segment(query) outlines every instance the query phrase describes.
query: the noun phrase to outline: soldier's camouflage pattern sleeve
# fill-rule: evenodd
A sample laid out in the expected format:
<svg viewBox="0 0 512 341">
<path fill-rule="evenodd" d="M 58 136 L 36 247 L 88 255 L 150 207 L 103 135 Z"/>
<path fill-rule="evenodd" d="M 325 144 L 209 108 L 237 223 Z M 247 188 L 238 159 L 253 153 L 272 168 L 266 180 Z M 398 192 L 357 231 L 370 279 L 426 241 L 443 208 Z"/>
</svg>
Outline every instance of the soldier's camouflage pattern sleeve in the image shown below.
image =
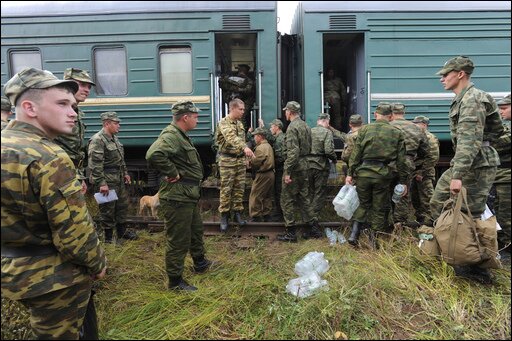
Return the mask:
<svg viewBox="0 0 512 341">
<path fill-rule="evenodd" d="M 241 133 L 244 129 L 242 124 L 238 121 L 234 122 L 227 117 L 219 123 L 218 128 L 222 136 L 222 140 L 221 151 L 228 151 L 233 152 L 237 154 L 242 153 L 246 145 L 245 139 L 241 137 Z"/>
<path fill-rule="evenodd" d="M 435 154 L 433 149 L 430 145 L 430 142 L 426 133 L 423 133 L 419 141 L 418 152 L 418 156 L 419 162 L 415 162 L 419 171 L 418 174 L 422 174 L 425 175 L 425 171 L 427 167 L 433 164 L 435 165 L 437 161 L 438 155 Z"/>
<path fill-rule="evenodd" d="M 91 139 L 89 144 L 88 155 L 88 165 L 91 172 L 90 177 L 93 185 L 101 186 L 108 185 L 104 175 L 105 147 L 104 143 L 100 137 L 97 133 Z"/>
<path fill-rule="evenodd" d="M 337 161 L 337 157 L 335 152 L 334 149 L 334 143 L 333 136 L 330 131 L 326 130 L 326 135 L 324 141 L 324 152 L 327 158 L 335 162 Z"/>
<path fill-rule="evenodd" d="M 397 140 L 398 146 L 396 164 L 399 175 L 399 183 L 403 184 L 407 184 L 408 172 L 407 162 L 406 155 L 406 151 L 405 136 L 403 132 L 400 132 L 400 136 Z"/>
<path fill-rule="evenodd" d="M 502 156 L 507 155 L 508 155 L 508 160 L 506 160 L 506 161 L 510 161 L 511 146 L 512 141 L 511 140 L 511 131 L 509 126 L 503 125 L 504 131 L 503 133 L 492 145 L 496 150 L 500 156 L 500 161 L 505 161 Z"/>
<path fill-rule="evenodd" d="M 172 155 L 177 152 L 177 143 L 170 132 L 169 134 L 167 129 L 166 129 L 163 131 L 167 133 L 162 133 L 156 141 L 151 145 L 146 154 L 146 159 L 149 163 L 154 168 L 164 175 L 168 177 L 173 178 L 177 177 L 178 171 L 175 165 L 172 161 Z"/>
<path fill-rule="evenodd" d="M 362 159 L 362 150 L 360 141 L 364 140 L 365 139 L 366 131 L 368 126 L 363 126 L 358 132 L 358 136 L 356 140 L 354 140 L 354 145 L 353 150 L 350 155 L 348 163 L 348 176 L 353 176 L 355 173 L 355 169 Z"/>
<path fill-rule="evenodd" d="M 357 134 L 353 133 L 347 135 L 345 144 L 344 148 L 342 152 L 341 159 L 348 164 L 350 156 L 354 148 L 356 137 L 357 139 Z"/>
<path fill-rule="evenodd" d="M 284 173 L 289 175 L 291 171 L 295 169 L 299 162 L 299 158 L 300 152 L 298 131 L 295 126 L 294 122 L 292 121 L 289 126 L 286 135 L 286 158 L 284 164 Z"/>
</svg>

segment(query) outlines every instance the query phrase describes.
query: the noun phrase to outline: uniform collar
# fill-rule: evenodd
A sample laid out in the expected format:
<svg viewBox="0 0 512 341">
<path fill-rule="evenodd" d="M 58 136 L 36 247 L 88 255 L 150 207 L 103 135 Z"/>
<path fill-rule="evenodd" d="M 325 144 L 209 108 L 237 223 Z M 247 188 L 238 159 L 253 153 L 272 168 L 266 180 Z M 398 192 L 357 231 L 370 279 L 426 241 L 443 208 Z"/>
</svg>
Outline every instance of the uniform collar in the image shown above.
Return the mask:
<svg viewBox="0 0 512 341">
<path fill-rule="evenodd" d="M 24 122 L 23 122 L 16 120 L 12 120 L 7 127 L 7 128 L 11 130 L 15 130 L 33 134 L 37 135 L 44 138 L 48 138 L 48 137 L 43 131 L 31 124 Z"/>
</svg>

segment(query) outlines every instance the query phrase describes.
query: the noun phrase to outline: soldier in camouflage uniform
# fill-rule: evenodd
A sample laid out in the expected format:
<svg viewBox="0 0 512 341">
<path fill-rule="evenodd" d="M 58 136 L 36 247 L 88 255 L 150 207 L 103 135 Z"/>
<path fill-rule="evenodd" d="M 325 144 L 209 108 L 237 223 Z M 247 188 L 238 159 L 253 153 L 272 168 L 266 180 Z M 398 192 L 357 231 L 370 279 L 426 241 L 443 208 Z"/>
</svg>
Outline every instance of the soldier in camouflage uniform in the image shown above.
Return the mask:
<svg viewBox="0 0 512 341">
<path fill-rule="evenodd" d="M 430 149 L 428 139 L 424 131 L 413 123 L 404 118 L 405 112 L 405 106 L 401 103 L 394 103 L 392 106 L 392 116 L 391 125 L 403 131 L 405 137 L 406 157 L 406 161 L 408 177 L 406 184 L 410 193 L 410 186 L 415 172 L 422 172 L 423 165 L 433 164 L 434 157 L 430 153 Z M 393 219 L 395 223 L 399 222 L 411 227 L 419 227 L 418 223 L 410 221 L 408 218 L 410 210 L 410 195 L 406 195 L 401 198 L 399 202 L 395 204 Z M 396 183 L 392 183 L 391 185 L 392 189 Z"/>
<path fill-rule="evenodd" d="M 423 160 L 422 167 L 414 172 L 414 176 L 411 185 L 411 202 L 415 210 L 415 215 L 419 224 L 422 224 L 431 220 L 430 213 L 429 203 L 434 191 L 434 185 L 436 174 L 435 167 L 439 159 L 439 141 L 436 136 L 427 130 L 429 122 L 429 118 L 425 116 L 418 116 L 414 118 L 413 123 L 420 127 L 426 134 L 429 142 L 429 153 L 432 157 L 427 160 Z"/>
<path fill-rule="evenodd" d="M 351 234 L 348 241 L 352 246 L 357 246 L 360 233 L 364 224 L 369 223 L 371 227 L 370 235 L 373 245 L 377 247 L 374 232 L 385 231 L 387 226 L 386 219 L 390 209 L 391 195 L 391 183 L 394 178 L 394 173 L 390 163 L 395 163 L 399 176 L 399 183 L 405 184 L 407 177 L 405 154 L 405 137 L 402 131 L 391 126 L 392 107 L 390 103 L 380 102 L 374 113 L 376 120 L 360 129 L 355 144 L 354 149 L 350 157 L 348 175 L 346 179 L 346 184 L 353 184 L 353 177 L 357 182 L 357 192 L 360 204 L 353 216 L 353 225 Z"/>
<path fill-rule="evenodd" d="M 82 190 L 85 194 L 87 188 L 85 180 L 85 176 L 86 146 L 84 138 L 86 127 L 83 121 L 84 117 L 84 112 L 77 106 L 88 98 L 91 88 L 95 85 L 87 71 L 75 68 L 67 68 L 64 73 L 64 80 L 73 80 L 78 84 L 79 88 L 75 95 L 75 99 L 77 103 L 75 110 L 77 113 L 77 118 L 75 126 L 72 133 L 58 136 L 54 141 L 63 148 L 67 152 L 77 169 L 79 177 L 82 182 Z"/>
<path fill-rule="evenodd" d="M 455 154 L 450 164 L 450 168 L 442 174 L 438 181 L 430 203 L 432 219 L 436 219 L 440 216 L 444 202 L 460 191 L 462 186 L 466 187 L 469 208 L 473 216 L 478 219 L 484 211 L 488 194 L 494 180 L 499 159 L 496 150 L 491 146 L 491 142 L 501 136 L 504 130 L 503 125 L 499 116 L 496 103 L 490 95 L 481 90 L 477 89 L 471 81 L 471 75 L 474 69 L 473 63 L 468 57 L 460 56 L 448 60 L 443 67 L 437 74 L 441 75 L 441 82 L 446 90 L 452 90 L 456 95 L 451 104 L 449 116 L 451 136 Z M 487 283 L 491 281 L 490 275 L 487 269 L 482 269 L 476 265 L 467 267 L 455 267 L 455 273 L 459 275 Z"/>
<path fill-rule="evenodd" d="M 246 221 L 242 219 L 241 214 L 243 210 L 243 198 L 245 187 L 245 178 L 246 172 L 245 157 L 254 158 L 254 152 L 246 145 L 246 137 L 244 128 L 240 120 L 243 116 L 245 105 L 241 99 L 233 99 L 229 105 L 229 114 L 220 121 L 217 127 L 216 136 L 216 141 L 218 145 L 218 159 L 221 182 L 220 187 L 220 198 L 219 211 L 221 215 L 221 221 L 220 228 L 223 233 L 227 230 L 230 212 L 234 212 L 235 218 L 240 225 L 245 225 Z"/>
<path fill-rule="evenodd" d="M 116 135 L 119 132 L 120 122 L 116 112 L 105 112 L 100 115 L 104 126 L 99 132 L 92 136 L 89 142 L 88 155 L 88 163 L 90 171 L 90 182 L 94 187 L 95 194 L 98 192 L 104 195 L 108 195 L 110 190 L 115 190 L 119 200 L 104 203 L 99 205 L 100 217 L 100 227 L 104 231 L 106 243 L 112 243 L 113 233 L 115 227 L 117 231 L 117 237 L 132 240 L 137 239 L 137 235 L 133 232 L 126 229 L 126 219 L 128 207 L 128 195 L 124 184 L 129 184 L 131 180 L 127 170 L 124 158 L 124 150 Z"/>
<path fill-rule="evenodd" d="M 251 161 L 251 167 L 255 175 L 252 185 L 249 200 L 249 209 L 251 220 L 255 222 L 270 221 L 270 215 L 272 208 L 272 198 L 273 194 L 275 177 L 274 170 L 274 151 L 264 136 L 267 134 L 264 128 L 257 128 L 253 133 L 256 144 L 255 156 Z"/>
<path fill-rule="evenodd" d="M 274 200 L 274 209 L 275 213 L 273 216 L 273 220 L 278 221 L 283 221 L 283 214 L 280 202 L 282 190 L 283 175 L 285 158 L 286 158 L 286 135 L 283 131 L 283 125 L 280 119 L 274 119 L 270 124 L 270 130 L 272 134 L 272 138 L 269 141 L 274 150 L 275 170 Z"/>
<path fill-rule="evenodd" d="M 74 165 L 65 151 L 52 141 L 58 134 L 69 134 L 73 130 L 76 114 L 73 108 L 75 101 L 73 94 L 78 88 L 75 82 L 59 80 L 50 72 L 26 67 L 5 84 L 5 93 L 16 107 L 17 116 L 1 134 L 1 213 L 2 219 L 1 248 L 2 264 L 1 287 L 2 297 L 21 302 L 29 309 L 32 330 L 38 339 L 78 340 L 91 292 L 92 280 L 103 278 L 106 270 L 106 259 L 92 223 L 88 218 L 87 208 Z"/>
<path fill-rule="evenodd" d="M 250 66 L 246 64 L 239 64 L 237 76 L 226 76 L 219 79 L 219 85 L 224 92 L 223 97 L 224 102 L 227 103 L 236 98 L 241 99 L 244 103 L 245 107 L 243 116 L 240 120 L 243 124 L 246 130 L 251 126 L 250 117 L 250 113 L 255 101 L 255 92 L 254 81 L 249 76 Z"/>
<path fill-rule="evenodd" d="M 165 176 L 165 181 L 162 181 L 159 192 L 160 209 L 163 213 L 167 240 L 165 261 L 166 269 L 169 280 L 169 290 L 196 291 L 196 287 L 189 284 L 183 279 L 184 263 L 186 255 L 190 252 L 194 263 L 194 272 L 199 273 L 205 273 L 214 263 L 205 258 L 205 249 L 203 241 L 203 224 L 198 204 L 200 197 L 200 185 L 203 178 L 203 168 L 200 156 L 187 133 L 197 127 L 199 109 L 190 101 L 179 101 L 172 106 L 173 122 L 163 130 L 158 138 L 150 147 L 146 155 L 149 164 Z"/>
<path fill-rule="evenodd" d="M 357 138 L 358 132 L 363 125 L 362 116 L 357 114 L 355 115 L 351 115 L 349 119 L 349 125 L 351 129 L 347 135 L 346 133 L 344 148 L 342 152 L 341 158 L 348 166 L 349 159 L 354 147 Z"/>
<path fill-rule="evenodd" d="M 502 257 L 502 261 L 510 262 L 511 246 L 510 248 L 511 238 L 511 131 L 510 127 L 511 117 L 511 95 L 509 94 L 497 103 L 499 111 L 504 123 L 504 134 L 495 142 L 492 145 L 498 152 L 501 164 L 498 166 L 494 183 L 496 190 L 496 197 L 494 207 L 497 217 L 498 222 L 502 228 L 498 233 L 498 238 L 499 248 L 503 250 L 500 253 Z"/>
<path fill-rule="evenodd" d="M 341 130 L 345 129 L 347 124 L 346 120 L 345 115 L 347 100 L 347 94 L 345 86 L 340 78 L 336 77 L 334 69 L 328 69 L 324 83 L 324 97 L 325 101 L 329 103 L 330 107 L 330 111 L 329 111 L 331 118 L 333 127 Z"/>
<path fill-rule="evenodd" d="M 336 164 L 337 158 L 334 148 L 333 133 L 327 128 L 329 127 L 330 115 L 322 112 L 318 117 L 317 122 L 317 126 L 311 129 L 311 152 L 308 157 L 309 169 L 308 180 L 309 178 L 309 194 L 314 216 L 318 217 L 322 208 L 325 204 L 325 199 L 330 167 L 330 163 Z"/>
<path fill-rule="evenodd" d="M 7 126 L 9 117 L 12 115 L 12 109 L 11 104 L 8 98 L 2 95 L 1 100 L 1 130 L 2 130 Z"/>
<path fill-rule="evenodd" d="M 295 213 L 301 212 L 304 222 L 308 224 L 308 227 L 304 234 L 307 237 L 320 238 L 322 234 L 311 205 L 311 199 L 308 192 L 309 186 L 308 176 L 309 166 L 307 158 L 311 151 L 311 130 L 305 122 L 300 119 L 300 104 L 294 101 L 289 101 L 284 109 L 286 117 L 290 122 L 287 130 L 286 139 L 286 156 L 284 165 L 283 186 L 281 197 L 281 206 L 283 211 L 286 229 L 286 234 L 277 236 L 279 241 L 297 242 L 296 231 L 297 224 L 295 220 Z"/>
</svg>

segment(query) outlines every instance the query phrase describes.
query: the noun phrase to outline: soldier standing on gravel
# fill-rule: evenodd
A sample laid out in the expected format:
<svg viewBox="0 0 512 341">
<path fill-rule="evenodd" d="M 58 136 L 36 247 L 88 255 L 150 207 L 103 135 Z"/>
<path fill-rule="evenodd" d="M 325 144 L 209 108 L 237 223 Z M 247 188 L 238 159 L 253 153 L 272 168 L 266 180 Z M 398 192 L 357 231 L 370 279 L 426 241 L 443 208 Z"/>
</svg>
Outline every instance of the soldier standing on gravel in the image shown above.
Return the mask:
<svg viewBox="0 0 512 341">
<path fill-rule="evenodd" d="M 166 270 L 169 280 L 168 288 L 173 290 L 196 291 L 196 287 L 189 284 L 183 278 L 184 262 L 186 256 L 189 251 L 194 263 L 194 272 L 199 273 L 205 273 L 214 263 L 205 258 L 205 250 L 203 240 L 203 224 L 198 203 L 200 196 L 200 185 L 203 178 L 203 168 L 200 157 L 187 132 L 197 127 L 199 109 L 191 101 L 179 101 L 172 106 L 173 122 L 163 130 L 158 138 L 150 147 L 146 155 L 148 163 L 166 177 L 162 183 L 159 191 L 160 209 L 163 213 L 167 240 L 165 262 Z"/>
</svg>

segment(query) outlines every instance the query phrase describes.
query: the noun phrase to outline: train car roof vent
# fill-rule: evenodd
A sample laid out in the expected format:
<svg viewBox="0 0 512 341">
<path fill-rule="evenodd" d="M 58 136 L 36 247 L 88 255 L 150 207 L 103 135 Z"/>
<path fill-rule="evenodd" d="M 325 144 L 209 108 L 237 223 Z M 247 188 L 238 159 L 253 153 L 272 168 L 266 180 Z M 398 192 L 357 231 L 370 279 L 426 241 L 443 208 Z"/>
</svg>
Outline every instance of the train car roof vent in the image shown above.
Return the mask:
<svg viewBox="0 0 512 341">
<path fill-rule="evenodd" d="M 234 30 L 249 29 L 251 28 L 250 15 L 223 15 L 223 29 Z"/>
<path fill-rule="evenodd" d="M 356 29 L 356 16 L 354 15 L 331 15 L 329 18 L 329 28 L 335 30 L 352 30 Z"/>
</svg>

